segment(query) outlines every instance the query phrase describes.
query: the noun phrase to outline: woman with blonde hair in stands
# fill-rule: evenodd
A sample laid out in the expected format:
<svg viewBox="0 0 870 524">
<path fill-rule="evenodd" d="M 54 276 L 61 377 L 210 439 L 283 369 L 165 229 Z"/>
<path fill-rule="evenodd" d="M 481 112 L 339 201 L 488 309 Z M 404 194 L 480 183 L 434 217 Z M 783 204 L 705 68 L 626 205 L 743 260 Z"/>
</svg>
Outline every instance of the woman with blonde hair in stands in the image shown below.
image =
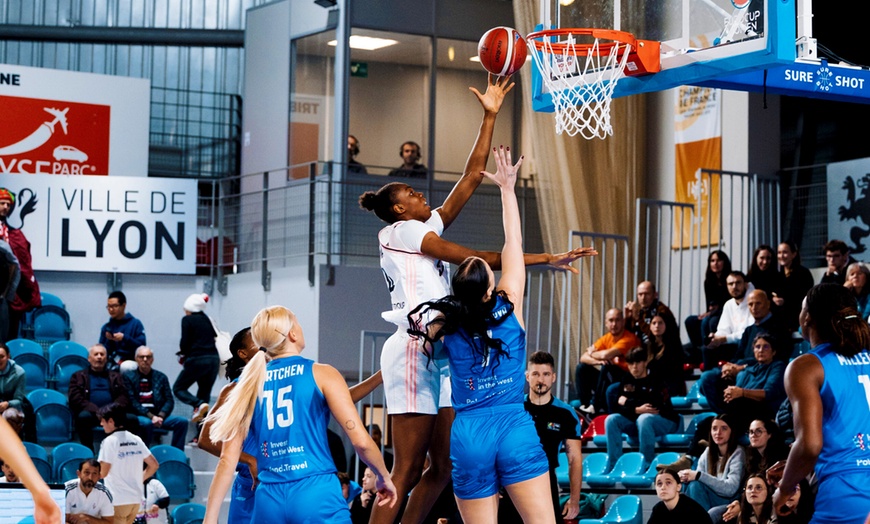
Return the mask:
<svg viewBox="0 0 870 524">
<path fill-rule="evenodd" d="M 223 405 L 209 415 L 211 440 L 222 441 L 221 457 L 209 492 L 205 522 L 215 524 L 245 441 L 256 443 L 256 447 L 247 444 L 246 450 L 255 449 L 259 483 L 251 522 L 290 523 L 317 522 L 351 522 L 325 432 L 331 413 L 342 426 L 358 454 L 377 476 L 378 504 L 396 504 L 396 492 L 379 450 L 361 422 L 344 379 L 333 367 L 301 357 L 305 344 L 305 338 L 296 316 L 284 306 L 273 306 L 260 311 L 252 322 L 251 333 L 254 343 L 260 350 L 247 363 L 238 382 Z"/>
</svg>

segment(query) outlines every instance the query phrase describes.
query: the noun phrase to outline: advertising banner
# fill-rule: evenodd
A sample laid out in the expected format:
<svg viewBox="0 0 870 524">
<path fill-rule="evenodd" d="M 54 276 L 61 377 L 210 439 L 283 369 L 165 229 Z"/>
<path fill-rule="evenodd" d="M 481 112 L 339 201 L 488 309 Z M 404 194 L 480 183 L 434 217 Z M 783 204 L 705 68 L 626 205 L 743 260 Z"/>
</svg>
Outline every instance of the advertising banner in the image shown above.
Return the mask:
<svg viewBox="0 0 870 524">
<path fill-rule="evenodd" d="M 139 177 L 105 177 L 41 175 L 3 176 L 2 184 L 15 195 L 15 205 L 7 219 L 8 226 L 22 231 L 31 244 L 32 263 L 35 270 L 180 274 L 194 274 L 196 259 L 197 205 L 197 185 L 195 180 Z"/>
<path fill-rule="evenodd" d="M 150 81 L 142 79 L 0 64 L 0 174 L 43 174 L 147 176 L 148 168 Z"/>
</svg>

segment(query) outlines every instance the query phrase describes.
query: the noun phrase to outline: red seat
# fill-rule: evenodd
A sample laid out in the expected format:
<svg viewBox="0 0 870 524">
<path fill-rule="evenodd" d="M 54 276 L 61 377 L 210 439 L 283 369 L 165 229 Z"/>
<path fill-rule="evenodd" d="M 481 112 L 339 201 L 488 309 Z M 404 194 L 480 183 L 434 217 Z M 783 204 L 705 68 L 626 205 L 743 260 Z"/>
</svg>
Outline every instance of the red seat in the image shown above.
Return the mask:
<svg viewBox="0 0 870 524">
<path fill-rule="evenodd" d="M 593 437 L 598 436 L 605 435 L 605 421 L 608 415 L 606 413 L 595 417 L 581 436 L 581 443 L 585 443 L 593 439 Z"/>
</svg>

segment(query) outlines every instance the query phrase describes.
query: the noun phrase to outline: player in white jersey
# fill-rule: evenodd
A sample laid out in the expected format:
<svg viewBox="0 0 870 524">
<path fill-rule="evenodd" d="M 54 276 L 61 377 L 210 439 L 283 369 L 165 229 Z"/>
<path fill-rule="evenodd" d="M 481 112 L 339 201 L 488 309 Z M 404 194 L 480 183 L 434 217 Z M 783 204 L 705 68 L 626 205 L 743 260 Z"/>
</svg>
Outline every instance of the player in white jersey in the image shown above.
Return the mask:
<svg viewBox="0 0 870 524">
<path fill-rule="evenodd" d="M 447 263 L 460 263 L 470 256 L 480 256 L 495 269 L 500 269 L 500 253 L 476 251 L 440 238 L 443 232 L 455 219 L 481 182 L 490 151 L 495 120 L 505 96 L 514 87 L 508 76 L 494 79 L 490 76 L 486 92 L 482 94 L 475 88 L 471 88 L 484 109 L 483 121 L 463 174 L 440 208 L 431 210 L 423 194 L 406 184 L 394 181 L 375 192 L 369 191 L 360 196 L 360 205 L 389 224 L 378 235 L 382 268 L 391 298 L 391 311 L 384 313 L 384 318 L 397 325 L 397 331 L 385 342 L 381 359 L 381 368 L 393 433 L 402 437 L 394 439 L 395 460 L 392 475 L 401 501 L 414 488 L 402 518 L 402 523 L 413 524 L 421 522 L 450 479 L 449 436 L 454 414 L 449 402 L 449 381 L 446 371 L 418 350 L 419 341 L 407 336 L 407 314 L 420 303 L 441 298 L 449 293 Z M 525 255 L 526 265 L 542 264 L 577 271 L 568 265 L 579 257 L 592 253 L 591 249 L 579 248 L 567 253 Z M 399 506 L 393 508 L 375 507 L 370 522 L 377 524 L 394 522 Z M 422 472 L 428 449 L 430 468 Z"/>
</svg>

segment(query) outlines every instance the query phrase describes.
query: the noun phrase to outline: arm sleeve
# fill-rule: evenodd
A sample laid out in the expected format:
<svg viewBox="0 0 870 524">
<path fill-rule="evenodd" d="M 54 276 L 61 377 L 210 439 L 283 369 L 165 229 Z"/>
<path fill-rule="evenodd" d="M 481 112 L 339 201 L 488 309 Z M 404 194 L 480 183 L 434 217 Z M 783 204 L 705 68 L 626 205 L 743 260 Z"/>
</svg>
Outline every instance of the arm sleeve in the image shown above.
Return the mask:
<svg viewBox="0 0 870 524">
<path fill-rule="evenodd" d="M 723 497 L 730 498 L 736 494 L 740 486 L 744 467 L 744 453 L 742 448 L 738 446 L 727 462 L 722 477 L 714 476 L 702 470 L 698 481 L 703 483 L 712 489 L 714 492 Z"/>
<path fill-rule="evenodd" d="M 190 316 L 184 316 L 181 320 L 181 337 L 179 345 L 180 352 L 183 354 L 187 353 L 191 347 L 192 342 L 192 338 L 190 334 L 192 326 L 190 326 Z"/>
<path fill-rule="evenodd" d="M 131 345 L 133 345 L 133 351 L 143 345 L 146 345 L 146 336 L 144 326 L 137 318 L 135 324 L 132 328 L 129 336 Z"/>
<path fill-rule="evenodd" d="M 733 323 L 731 307 L 735 302 L 728 301 L 723 307 L 721 316 L 717 327 L 716 336 L 728 336 L 734 328 Z"/>
<path fill-rule="evenodd" d="M 158 480 L 152 478 L 151 482 L 154 490 L 156 500 L 154 502 L 159 508 L 164 509 L 168 508 L 170 501 L 170 497 L 168 492 L 164 485 Z"/>
<path fill-rule="evenodd" d="M 110 517 L 114 517 L 114 508 L 112 500 L 109 496 L 107 491 L 105 496 L 100 498 L 102 501 L 98 513 L 101 518 Z"/>
</svg>

